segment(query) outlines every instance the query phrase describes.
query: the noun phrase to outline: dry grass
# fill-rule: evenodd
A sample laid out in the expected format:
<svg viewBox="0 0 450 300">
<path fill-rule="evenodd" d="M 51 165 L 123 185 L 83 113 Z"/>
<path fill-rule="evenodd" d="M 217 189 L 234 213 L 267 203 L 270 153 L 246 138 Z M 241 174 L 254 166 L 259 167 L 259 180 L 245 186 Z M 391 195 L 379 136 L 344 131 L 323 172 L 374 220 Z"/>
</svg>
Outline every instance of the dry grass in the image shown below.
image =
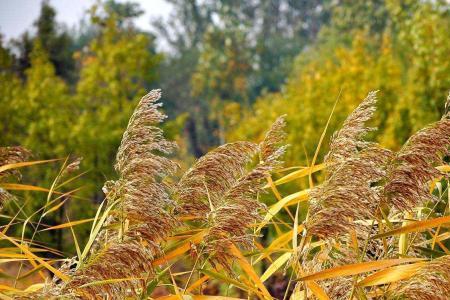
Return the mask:
<svg viewBox="0 0 450 300">
<path fill-rule="evenodd" d="M 7 236 L 5 227 L 1 237 L 13 244 L 16 250 L 10 253 L 10 260 L 17 254 L 23 256 L 28 269 L 47 270 L 53 274 L 53 280 L 21 290 L 11 287 L 3 287 L 2 298 L 133 299 L 148 299 L 157 288 L 163 288 L 170 293 L 164 299 L 191 296 L 195 299 L 216 299 L 211 295 L 202 296 L 208 284 L 219 283 L 227 289 L 214 292 L 236 297 L 316 299 L 447 299 L 450 292 L 449 210 L 447 173 L 450 169 L 446 162 L 450 141 L 450 122 L 446 113 L 441 120 L 418 132 L 396 153 L 363 138 L 370 129 L 365 124 L 375 114 L 377 93 L 371 92 L 345 121 L 342 127 L 333 137 L 323 165 L 314 165 L 286 174 L 281 169 L 286 125 L 283 117 L 278 118 L 260 143 L 240 141 L 220 146 L 199 159 L 183 175 L 175 176 L 179 166 L 167 157 L 177 146 L 166 140 L 157 125 L 166 117 L 159 110 L 160 92 L 156 90 L 143 97 L 130 120 L 117 153 L 116 163 L 117 179 L 104 184 L 105 199 L 93 221 L 91 235 L 85 247 L 77 247 L 77 256 L 56 269 L 57 260 L 42 260 L 32 248 L 34 242 Z M 17 174 L 18 163 L 26 159 L 28 152 L 18 148 L 8 148 L 0 150 L 0 194 L 4 200 L 12 188 L 10 175 Z M 302 180 L 321 170 L 326 169 L 324 180 L 311 189 L 284 196 L 280 185 L 296 180 Z M 267 208 L 260 198 L 271 190 L 278 202 Z M 308 215 L 303 221 L 299 216 L 299 204 L 308 201 Z M 270 241 L 261 238 L 263 228 L 268 228 L 276 236 Z M 52 230 L 71 229 L 78 223 L 73 221 Z M 57 199 L 48 202 L 41 213 L 58 205 Z M 283 286 L 281 295 L 274 287 L 275 283 Z M 73 163 L 66 163 L 64 169 L 72 169 Z M 49 200 L 56 193 L 49 189 Z M 283 175 L 277 181 L 271 177 Z M 291 210 L 297 205 L 296 214 Z"/>
</svg>

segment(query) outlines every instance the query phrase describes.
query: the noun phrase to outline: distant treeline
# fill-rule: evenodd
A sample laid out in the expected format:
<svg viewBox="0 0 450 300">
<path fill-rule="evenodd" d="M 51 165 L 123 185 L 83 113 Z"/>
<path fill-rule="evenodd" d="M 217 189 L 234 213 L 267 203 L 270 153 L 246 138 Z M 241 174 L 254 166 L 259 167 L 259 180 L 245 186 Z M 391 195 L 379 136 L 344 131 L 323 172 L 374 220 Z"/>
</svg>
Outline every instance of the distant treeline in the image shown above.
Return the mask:
<svg viewBox="0 0 450 300">
<path fill-rule="evenodd" d="M 287 114 L 289 150 L 286 159 L 292 164 L 305 164 L 311 159 L 337 97 L 337 103 L 328 132 L 333 132 L 369 90 L 380 90 L 379 111 L 373 125 L 378 126 L 382 144 L 395 148 L 416 130 L 426 124 L 439 118 L 443 111 L 442 98 L 450 87 L 450 5 L 448 1 L 390 0 L 363 1 L 327 0 L 299 1 L 283 0 L 221 1 L 169 0 L 173 11 L 168 19 L 154 21 L 154 32 L 142 32 L 133 21 L 144 12 L 137 4 L 108 1 L 93 5 L 75 30 L 56 22 L 56 12 L 47 1 L 42 1 L 41 12 L 31 31 L 12 41 L 0 41 L 0 145 L 22 145 L 31 150 L 36 159 L 60 158 L 69 155 L 83 157 L 82 169 L 88 172 L 74 183 L 73 187 L 83 186 L 80 197 L 65 206 L 72 219 L 78 219 L 93 209 L 93 204 L 102 200 L 101 186 L 105 179 L 114 177 L 112 163 L 124 129 L 136 103 L 149 89 L 157 87 L 163 90 L 162 102 L 169 117 L 165 130 L 169 137 L 178 141 L 180 147 L 179 156 L 198 157 L 214 146 L 227 140 L 260 138 L 264 131 L 279 115 Z M 50 186 L 57 169 L 38 168 L 29 177 L 39 185 Z M 44 195 L 39 203 L 35 198 L 25 210 L 32 211 L 43 205 Z M 62 214 L 46 219 L 48 224 L 64 222 L 66 217 Z M 62 244 L 62 236 L 48 236 L 49 242 Z M 321 154 L 328 150 L 325 144 Z"/>
</svg>

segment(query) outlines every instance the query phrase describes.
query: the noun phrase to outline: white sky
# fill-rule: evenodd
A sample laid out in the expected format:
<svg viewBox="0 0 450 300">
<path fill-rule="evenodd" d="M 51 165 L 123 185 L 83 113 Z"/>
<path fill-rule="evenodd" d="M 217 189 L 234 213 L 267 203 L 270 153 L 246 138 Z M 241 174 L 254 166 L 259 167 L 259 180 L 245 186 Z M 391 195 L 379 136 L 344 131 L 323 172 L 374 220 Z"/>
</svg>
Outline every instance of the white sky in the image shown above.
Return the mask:
<svg viewBox="0 0 450 300">
<path fill-rule="evenodd" d="M 20 36 L 25 31 L 31 28 L 34 21 L 38 17 L 41 4 L 41 0 L 0 0 L 0 31 L 6 40 Z M 97 0 L 50 0 L 50 4 L 57 10 L 57 21 L 66 23 L 70 27 L 77 24 L 83 14 Z M 145 12 L 136 22 L 137 26 L 143 29 L 151 29 L 150 20 L 159 16 L 166 17 L 169 15 L 172 6 L 163 0 L 134 0 L 131 2 L 137 2 Z M 117 2 L 125 2 L 124 0 L 120 0 Z"/>
</svg>

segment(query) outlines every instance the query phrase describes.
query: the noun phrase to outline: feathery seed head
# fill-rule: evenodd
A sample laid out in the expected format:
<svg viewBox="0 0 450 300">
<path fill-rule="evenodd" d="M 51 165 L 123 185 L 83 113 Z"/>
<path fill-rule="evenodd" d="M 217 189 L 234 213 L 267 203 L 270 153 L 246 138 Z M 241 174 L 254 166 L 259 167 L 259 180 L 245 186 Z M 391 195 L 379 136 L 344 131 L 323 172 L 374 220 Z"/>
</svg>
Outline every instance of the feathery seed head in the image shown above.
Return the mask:
<svg viewBox="0 0 450 300">
<path fill-rule="evenodd" d="M 14 147 L 0 147 L 0 167 L 5 165 L 19 163 L 24 161 L 28 159 L 31 154 L 29 150 L 19 146 Z M 14 196 L 1 187 L 0 190 L 0 209 L 4 203 L 13 199 L 14 199 Z M 19 171 L 15 169 L 11 169 L 0 172 L 0 182 L 5 178 L 11 175 L 16 176 L 17 179 L 20 179 L 21 175 Z"/>
<path fill-rule="evenodd" d="M 204 239 L 206 251 L 212 254 L 210 261 L 219 263 L 231 273 L 229 246 L 235 244 L 247 247 L 253 246 L 253 236 L 248 232 L 251 226 L 261 218 L 260 211 L 266 207 L 256 199 L 259 193 L 263 192 L 263 187 L 266 179 L 272 170 L 281 164 L 279 158 L 284 152 L 283 140 L 285 136 L 283 129 L 285 125 L 284 117 L 280 117 L 272 126 L 265 138 L 259 145 L 251 142 L 240 142 L 230 143 L 219 147 L 199 159 L 182 177 L 177 187 L 178 198 L 182 204 L 182 212 L 201 217 L 202 222 L 210 229 Z M 249 165 L 257 156 L 261 160 L 255 167 L 248 169 Z"/>
<path fill-rule="evenodd" d="M 392 299 L 426 300 L 445 300 L 449 299 L 450 291 L 450 255 L 447 255 L 434 260 L 426 264 L 422 267 L 412 276 L 407 280 L 401 282 L 399 287 L 394 290 L 390 295 Z"/>
<path fill-rule="evenodd" d="M 17 146 L 11 147 L 0 147 L 0 167 L 9 164 L 13 164 L 23 162 L 27 160 L 31 156 L 31 152 L 23 147 Z M 10 169 L 0 173 L 0 179 L 9 175 L 14 175 L 20 178 L 20 173 L 14 169 Z"/>
<path fill-rule="evenodd" d="M 384 189 L 384 193 L 386 200 L 396 208 L 402 211 L 411 209 L 427 201 L 432 199 L 427 183 L 433 179 L 438 177 L 444 175 L 435 168 L 437 165 L 444 164 L 444 157 L 449 154 L 450 138 L 450 119 L 444 118 L 419 131 L 410 138 L 396 155 L 389 167 L 387 182 Z"/>
<path fill-rule="evenodd" d="M 119 179 L 106 182 L 103 189 L 109 204 L 118 203 L 111 211 L 107 221 L 107 225 L 121 225 L 109 227 L 120 227 L 119 231 L 106 229 L 100 232 L 93 247 L 89 261 L 75 272 L 73 278 L 64 288 L 64 292 L 77 294 L 81 297 L 96 297 L 100 295 L 116 299 L 139 295 L 137 291 L 143 287 L 143 278 L 151 275 L 153 271 L 151 263 L 155 255 L 160 253 L 159 244 L 163 241 L 178 222 L 176 218 L 170 211 L 177 205 L 168 197 L 168 186 L 163 180 L 167 175 L 171 175 L 177 168 L 177 164 L 159 154 L 169 154 L 175 149 L 176 144 L 164 139 L 162 130 L 154 126 L 165 120 L 166 116 L 159 111 L 160 104 L 156 103 L 160 96 L 160 90 L 153 90 L 141 99 L 128 124 L 117 153 L 115 168 L 119 175 Z M 89 282 L 121 278 L 128 279 L 110 284 L 83 286 Z"/>
<path fill-rule="evenodd" d="M 372 91 L 367 96 L 347 118 L 343 124 L 342 128 L 333 135 L 330 145 L 329 153 L 325 157 L 325 162 L 329 164 L 329 171 L 333 173 L 334 165 L 349 158 L 358 153 L 358 151 L 371 145 L 371 144 L 363 140 L 364 136 L 370 131 L 375 130 L 374 128 L 369 128 L 365 126 L 365 123 L 372 118 L 376 108 L 377 99 L 376 97 L 377 91 Z"/>
<path fill-rule="evenodd" d="M 348 233 L 350 229 L 356 226 L 354 222 L 358 220 L 372 219 L 376 212 L 377 208 L 381 201 L 382 193 L 382 188 L 376 185 L 386 174 L 385 167 L 391 156 L 391 151 L 377 147 L 370 147 L 342 163 L 336 168 L 329 178 L 325 180 L 322 184 L 313 189 L 310 194 L 311 203 L 310 212 L 311 217 L 308 221 L 307 226 L 310 233 L 325 238 L 337 237 L 341 234 Z"/>
<path fill-rule="evenodd" d="M 364 135 L 370 130 L 364 125 L 373 115 L 375 111 L 376 97 L 376 92 L 371 92 L 348 117 L 340 130 L 335 133 L 330 144 L 330 150 L 324 159 L 328 164 L 328 175 L 326 180 L 320 185 L 314 188 L 310 193 L 311 204 L 310 211 L 311 218 L 307 221 L 307 226 L 310 233 L 325 238 L 335 237 L 344 233 L 348 233 L 350 228 L 354 228 L 354 221 L 373 218 L 381 199 L 381 189 L 377 184 L 386 175 L 385 166 L 392 156 L 390 151 L 380 147 L 374 143 L 369 143 L 363 140 Z"/>
<path fill-rule="evenodd" d="M 196 216 L 204 216 L 210 212 L 212 207 L 216 207 L 222 202 L 224 194 L 230 189 L 245 172 L 247 164 L 251 162 L 258 150 L 258 145 L 254 143 L 241 141 L 223 145 L 213 150 L 202 157 L 184 174 L 179 182 L 176 190 L 184 212 Z"/>
<path fill-rule="evenodd" d="M 277 160 L 284 155 L 285 150 L 286 152 L 287 145 L 284 144 L 286 139 L 287 135 L 285 131 L 286 123 L 286 115 L 278 117 L 266 134 L 264 140 L 260 144 L 260 156 L 262 162 L 266 162 L 273 163 L 275 166 L 283 163 Z"/>
</svg>

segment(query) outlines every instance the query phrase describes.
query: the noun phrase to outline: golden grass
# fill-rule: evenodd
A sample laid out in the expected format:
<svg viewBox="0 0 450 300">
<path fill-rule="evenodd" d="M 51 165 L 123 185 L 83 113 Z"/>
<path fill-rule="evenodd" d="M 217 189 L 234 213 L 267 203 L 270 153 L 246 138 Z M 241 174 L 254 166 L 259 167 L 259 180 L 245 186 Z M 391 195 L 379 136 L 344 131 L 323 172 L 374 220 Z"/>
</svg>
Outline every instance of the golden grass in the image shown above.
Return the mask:
<svg viewBox="0 0 450 300">
<path fill-rule="evenodd" d="M 30 216 L 24 221 L 13 215 L 0 234 L 1 239 L 10 243 L 11 247 L 0 249 L 2 263 L 18 263 L 29 272 L 40 274 L 41 282 L 22 289 L 15 284 L 0 286 L 0 299 L 46 299 L 63 297 L 70 299 L 149 299 L 156 289 L 163 288 L 170 294 L 160 299 L 229 299 L 246 297 L 268 299 L 274 298 L 271 282 L 281 276 L 286 284 L 283 298 L 300 299 L 448 299 L 450 282 L 449 254 L 450 224 L 447 173 L 450 169 L 446 163 L 450 142 L 450 124 L 447 113 L 442 119 L 413 135 L 399 152 L 393 152 L 363 138 L 368 129 L 365 124 L 372 116 L 376 107 L 376 93 L 370 93 L 348 118 L 332 139 L 329 153 L 322 163 L 316 164 L 316 156 L 311 165 L 280 176 L 281 158 L 286 148 L 284 144 L 284 117 L 277 119 L 261 143 L 237 142 L 224 145 L 203 156 L 181 176 L 174 176 L 178 165 L 165 156 L 175 150 L 175 143 L 166 140 L 157 125 L 166 117 L 158 110 L 160 91 L 153 91 L 141 100 L 129 123 L 118 152 L 115 166 L 119 177 L 104 184 L 105 200 L 92 218 L 70 221 L 56 226 L 42 226 L 42 216 L 59 210 L 68 194 L 58 190 L 63 181 L 64 170 L 72 165 L 67 160 L 51 188 L 16 183 L 17 169 L 50 161 L 27 162 L 27 151 L 15 147 L 0 151 L 0 192 L 4 201 L 13 201 L 10 191 L 23 190 L 48 193 L 47 203 L 35 215 L 40 214 L 39 222 L 33 223 Z M 40 257 L 40 246 L 33 240 L 8 236 L 8 230 L 12 225 L 33 226 L 35 231 L 70 230 L 74 238 L 77 256 L 60 265 L 58 260 Z M 91 235 L 86 245 L 79 245 L 72 227 L 92 221 Z M 283 185 L 307 179 L 311 188 L 283 195 Z M 205 285 L 221 283 L 220 296 L 204 295 Z M 273 193 L 275 203 L 267 208 L 260 200 L 261 194 Z M 313 182 L 315 172 L 323 172 L 322 182 Z M 272 242 L 260 235 L 273 233 Z M 300 203 L 307 209 L 300 217 Z M 19 270 L 16 282 L 24 274 Z"/>
</svg>

